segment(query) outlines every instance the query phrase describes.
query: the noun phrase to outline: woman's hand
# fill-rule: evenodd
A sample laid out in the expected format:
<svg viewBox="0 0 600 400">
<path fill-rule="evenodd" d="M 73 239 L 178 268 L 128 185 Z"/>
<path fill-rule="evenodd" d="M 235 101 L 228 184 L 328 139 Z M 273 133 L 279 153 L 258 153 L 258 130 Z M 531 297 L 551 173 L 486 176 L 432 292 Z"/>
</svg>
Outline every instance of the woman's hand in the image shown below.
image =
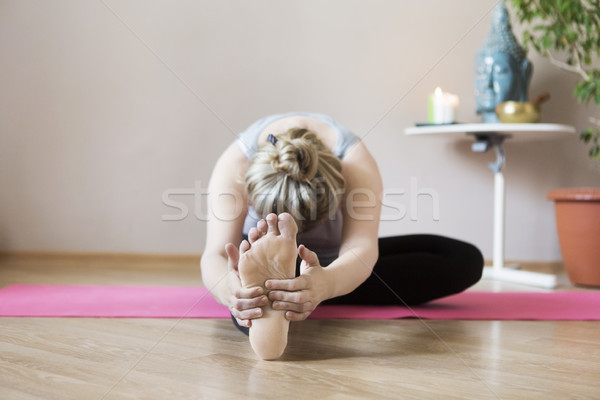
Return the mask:
<svg viewBox="0 0 600 400">
<path fill-rule="evenodd" d="M 228 257 L 228 272 L 227 276 L 229 293 L 226 303 L 231 313 L 236 319 L 239 325 L 245 327 L 251 327 L 251 319 L 258 318 L 263 315 L 262 307 L 268 304 L 268 298 L 264 294 L 264 289 L 260 287 L 246 288 L 242 287 L 238 269 L 239 255 L 238 249 L 233 244 L 229 243 L 224 247 Z"/>
<path fill-rule="evenodd" d="M 328 298 L 329 286 L 326 279 L 324 270 L 321 266 L 317 254 L 300 244 L 298 251 L 302 261 L 300 269 L 300 276 L 293 279 L 283 280 L 268 280 L 265 285 L 270 291 L 268 298 L 273 301 L 272 308 L 278 310 L 288 310 L 285 314 L 286 318 L 290 321 L 300 321 L 306 319 L 320 303 Z"/>
</svg>

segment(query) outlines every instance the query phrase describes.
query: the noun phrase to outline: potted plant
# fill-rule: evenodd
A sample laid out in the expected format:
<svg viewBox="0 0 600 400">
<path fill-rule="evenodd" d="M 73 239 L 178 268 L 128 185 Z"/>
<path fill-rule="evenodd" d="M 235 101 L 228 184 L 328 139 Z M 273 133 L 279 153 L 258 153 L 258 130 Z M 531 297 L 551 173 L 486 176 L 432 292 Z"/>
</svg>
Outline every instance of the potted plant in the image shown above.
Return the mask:
<svg viewBox="0 0 600 400">
<path fill-rule="evenodd" d="M 593 0 L 511 0 L 512 5 L 521 24 L 526 27 L 523 36 L 525 46 L 532 47 L 554 65 L 564 70 L 578 75 L 580 79 L 574 90 L 574 95 L 579 103 L 588 105 L 592 101 L 600 108 L 600 69 L 594 67 L 594 59 L 600 56 L 600 2 Z M 556 218 L 558 234 L 565 267 L 571 281 L 576 284 L 594 286 L 600 286 L 600 188 L 567 188 L 553 190 L 548 193 L 547 198 L 555 201 Z M 596 126 L 587 128 L 579 134 L 581 139 L 589 147 L 588 153 L 591 158 L 600 162 L 600 131 L 597 119 L 590 119 Z"/>
</svg>

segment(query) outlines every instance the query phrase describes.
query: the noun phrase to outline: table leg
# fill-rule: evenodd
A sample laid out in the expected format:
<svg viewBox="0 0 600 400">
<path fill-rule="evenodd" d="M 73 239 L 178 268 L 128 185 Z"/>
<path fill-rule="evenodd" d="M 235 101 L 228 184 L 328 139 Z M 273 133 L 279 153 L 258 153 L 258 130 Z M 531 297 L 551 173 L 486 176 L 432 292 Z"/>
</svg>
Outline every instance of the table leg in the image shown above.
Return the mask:
<svg viewBox="0 0 600 400">
<path fill-rule="evenodd" d="M 486 151 L 492 146 L 496 152 L 497 158 L 495 162 L 489 164 L 490 169 L 494 172 L 494 208 L 493 231 L 493 266 L 484 268 L 484 278 L 523 284 L 545 288 L 554 288 L 557 284 L 557 279 L 555 275 L 546 274 L 509 268 L 504 264 L 505 214 L 505 183 L 502 169 L 505 163 L 505 159 L 504 140 L 510 136 L 490 133 L 483 135 L 476 135 L 476 142 L 472 149 L 475 151 Z"/>
<path fill-rule="evenodd" d="M 494 226 L 493 235 L 493 269 L 498 270 L 504 268 L 504 247 L 505 211 L 505 185 L 504 178 L 502 171 L 494 172 L 494 211 L 493 228 Z"/>
</svg>

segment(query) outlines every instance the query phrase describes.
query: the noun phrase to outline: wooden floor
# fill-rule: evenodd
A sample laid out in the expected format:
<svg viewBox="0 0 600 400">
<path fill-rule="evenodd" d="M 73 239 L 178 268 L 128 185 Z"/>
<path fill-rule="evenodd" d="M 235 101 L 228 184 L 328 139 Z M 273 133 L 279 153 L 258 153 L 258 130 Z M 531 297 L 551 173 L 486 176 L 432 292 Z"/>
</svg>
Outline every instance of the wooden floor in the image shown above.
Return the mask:
<svg viewBox="0 0 600 400">
<path fill-rule="evenodd" d="M 249 346 L 246 336 L 236 331 L 228 320 L 168 319 L 0 318 L 0 399 L 7 399 L 385 399 L 600 399 L 600 322 L 482 321 L 423 321 L 419 320 L 359 321 L 313 320 L 292 324 L 290 343 L 283 360 L 272 362 L 258 361 Z M 180 285 L 201 285 L 197 259 L 192 258 L 86 257 L 5 257 L 0 258 L 0 287 L 12 283 Z M 483 282 L 475 287 L 480 290 L 534 290 L 529 287 Z"/>
</svg>

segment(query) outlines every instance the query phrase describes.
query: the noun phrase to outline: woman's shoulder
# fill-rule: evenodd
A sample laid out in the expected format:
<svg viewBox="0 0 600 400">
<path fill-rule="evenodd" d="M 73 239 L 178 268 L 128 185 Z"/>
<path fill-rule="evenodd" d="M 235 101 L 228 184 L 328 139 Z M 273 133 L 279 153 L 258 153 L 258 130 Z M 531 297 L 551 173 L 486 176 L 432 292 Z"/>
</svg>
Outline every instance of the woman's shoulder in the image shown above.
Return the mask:
<svg viewBox="0 0 600 400">
<path fill-rule="evenodd" d="M 342 160 L 342 172 L 348 186 L 347 189 L 351 190 L 357 188 L 364 187 L 381 188 L 382 184 L 382 180 L 376 160 L 362 141 L 358 141 L 351 149 Z"/>
<path fill-rule="evenodd" d="M 266 135 L 267 130 L 271 129 L 278 130 L 282 132 L 291 127 L 301 127 L 314 130 L 321 136 L 320 139 L 324 141 L 336 156 L 341 159 L 354 144 L 360 141 L 360 138 L 352 131 L 330 116 L 325 114 L 312 112 L 288 112 L 269 115 L 254 122 L 238 135 L 238 144 L 248 159 L 251 159 L 257 150 L 262 137 Z"/>
<path fill-rule="evenodd" d="M 232 143 L 222 152 L 214 166 L 213 175 L 219 175 L 222 179 L 225 176 L 234 177 L 230 179 L 238 180 L 243 177 L 250 164 L 250 160 L 246 156 L 243 147 L 244 146 L 237 141 Z M 231 167 L 235 165 L 235 169 Z"/>
</svg>

